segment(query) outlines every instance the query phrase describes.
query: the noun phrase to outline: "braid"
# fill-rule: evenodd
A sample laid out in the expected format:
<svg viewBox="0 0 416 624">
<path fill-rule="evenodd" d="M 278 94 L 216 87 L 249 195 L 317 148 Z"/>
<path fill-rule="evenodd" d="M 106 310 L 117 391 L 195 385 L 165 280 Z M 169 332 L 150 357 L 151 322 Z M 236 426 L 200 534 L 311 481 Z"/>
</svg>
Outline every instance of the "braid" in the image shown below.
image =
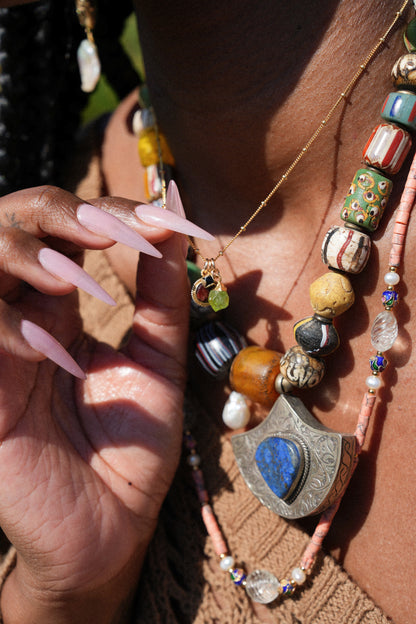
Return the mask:
<svg viewBox="0 0 416 624">
<path fill-rule="evenodd" d="M 68 22 L 67 3 L 44 0 L 41 2 L 0 10 L 0 60 L 1 64 L 0 87 L 0 195 L 20 188 L 55 182 L 62 155 L 79 122 L 79 112 L 85 101 L 85 97 L 75 86 L 74 64 L 70 60 L 73 56 L 82 32 L 76 40 L 72 33 L 77 31 L 74 18 L 72 25 Z"/>
<path fill-rule="evenodd" d="M 81 90 L 76 58 L 77 47 L 85 35 L 78 22 L 73 0 L 42 0 L 38 2 L 0 10 L 0 196 L 22 188 L 44 184 L 59 184 L 61 171 L 68 156 L 80 121 L 80 113 L 88 98 Z M 137 85 L 138 78 L 118 40 L 126 18 L 132 11 L 131 0 L 118 0 L 116 11 L 113 0 L 100 0 L 95 35 L 104 72 L 121 98 Z"/>
</svg>

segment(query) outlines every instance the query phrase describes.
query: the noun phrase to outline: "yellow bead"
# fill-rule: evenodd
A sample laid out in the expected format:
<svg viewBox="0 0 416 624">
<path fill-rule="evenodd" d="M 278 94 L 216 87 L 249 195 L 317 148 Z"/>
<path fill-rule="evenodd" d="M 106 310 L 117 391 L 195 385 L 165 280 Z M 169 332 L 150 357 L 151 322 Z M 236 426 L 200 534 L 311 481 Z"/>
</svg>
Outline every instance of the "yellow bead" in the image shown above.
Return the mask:
<svg viewBox="0 0 416 624">
<path fill-rule="evenodd" d="M 278 398 L 278 394 L 275 388 L 275 380 L 280 371 L 280 364 L 281 354 L 274 351 L 255 346 L 250 346 L 241 350 L 234 359 L 230 372 L 230 381 L 231 387 L 251 400 L 266 406 L 271 407 Z"/>
<path fill-rule="evenodd" d="M 354 302 L 355 298 L 353 289 L 349 280 L 346 276 L 333 272 L 328 272 L 313 282 L 310 287 L 310 298 L 313 310 L 317 314 L 325 318 L 333 318 L 345 312 Z"/>
<path fill-rule="evenodd" d="M 175 164 L 174 159 L 167 144 L 165 137 L 162 133 L 157 134 L 154 128 L 144 128 L 140 135 L 138 143 L 138 151 L 141 162 L 144 167 L 159 164 L 159 153 L 157 137 L 159 138 L 162 160 L 164 163 L 172 166 Z"/>
</svg>

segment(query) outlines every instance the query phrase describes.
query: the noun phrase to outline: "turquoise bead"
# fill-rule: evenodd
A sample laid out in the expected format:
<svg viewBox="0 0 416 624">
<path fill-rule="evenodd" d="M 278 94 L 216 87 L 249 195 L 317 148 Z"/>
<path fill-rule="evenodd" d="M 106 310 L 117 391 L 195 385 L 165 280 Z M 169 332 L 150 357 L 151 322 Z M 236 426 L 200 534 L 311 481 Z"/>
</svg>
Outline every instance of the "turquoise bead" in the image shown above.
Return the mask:
<svg viewBox="0 0 416 624">
<path fill-rule="evenodd" d="M 412 132 L 416 132 L 416 94 L 404 91 L 399 91 L 397 92 L 393 92 L 388 95 L 383 105 L 381 112 L 381 117 L 386 121 L 395 123 L 403 127 Z"/>
<path fill-rule="evenodd" d="M 357 171 L 352 182 L 341 213 L 341 217 L 344 221 L 355 225 L 365 230 L 372 232 L 377 229 L 393 187 L 392 182 L 380 173 L 374 170 L 362 168 Z"/>
</svg>

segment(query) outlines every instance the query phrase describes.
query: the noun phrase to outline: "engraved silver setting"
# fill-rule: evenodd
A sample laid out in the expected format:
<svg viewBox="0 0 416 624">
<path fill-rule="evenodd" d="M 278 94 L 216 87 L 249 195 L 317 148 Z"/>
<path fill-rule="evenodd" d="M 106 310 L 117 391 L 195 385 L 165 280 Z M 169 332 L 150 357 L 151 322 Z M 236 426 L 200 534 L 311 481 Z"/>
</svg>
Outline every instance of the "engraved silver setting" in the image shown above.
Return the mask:
<svg viewBox="0 0 416 624">
<path fill-rule="evenodd" d="M 355 436 L 336 432 L 322 425 L 306 408 L 299 398 L 288 395 L 280 395 L 266 419 L 259 425 L 250 431 L 233 436 L 231 441 L 238 466 L 248 486 L 255 496 L 267 507 L 282 517 L 294 519 L 316 514 L 322 512 L 341 496 L 347 485 L 354 465 L 355 447 Z M 292 439 L 303 449 L 303 467 L 302 474 L 286 499 L 282 501 L 268 486 L 257 465 L 255 458 L 257 447 L 264 440 L 273 436 Z"/>
</svg>

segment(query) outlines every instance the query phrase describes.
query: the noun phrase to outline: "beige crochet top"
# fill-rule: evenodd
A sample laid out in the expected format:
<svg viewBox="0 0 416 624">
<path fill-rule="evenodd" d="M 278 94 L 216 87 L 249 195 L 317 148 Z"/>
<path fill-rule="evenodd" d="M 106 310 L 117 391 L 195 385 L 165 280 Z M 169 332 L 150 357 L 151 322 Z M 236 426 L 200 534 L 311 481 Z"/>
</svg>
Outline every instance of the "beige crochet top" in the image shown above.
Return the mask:
<svg viewBox="0 0 416 624">
<path fill-rule="evenodd" d="M 228 575 L 219 569 L 219 563 L 201 520 L 198 503 L 187 462 L 182 461 L 161 512 L 158 527 L 150 546 L 138 589 L 134 621 L 141 624 L 257 624 L 271 622 L 278 624 L 380 624 L 391 622 L 330 556 L 324 556 L 317 562 L 315 574 L 294 597 L 280 601 L 257 614 L 242 588 L 234 586 Z M 206 417 L 201 415 L 196 420 L 193 430 L 202 459 L 207 488 L 211 495 L 213 507 L 235 560 L 248 571 L 258 568 L 268 570 L 281 577 L 297 565 L 308 538 L 295 524 L 280 518 L 261 505 L 249 491 L 238 471 L 230 444 Z M 81 292 L 81 301 L 86 331 L 115 346 L 119 344 L 130 324 L 132 301 L 101 252 L 86 254 L 86 268 L 118 302 L 117 308 L 110 307 Z M 90 161 L 87 175 L 77 190 L 77 194 L 86 199 L 100 194 L 100 161 L 97 153 Z M 12 552 L 3 563 L 3 574 L 14 564 Z"/>
</svg>

